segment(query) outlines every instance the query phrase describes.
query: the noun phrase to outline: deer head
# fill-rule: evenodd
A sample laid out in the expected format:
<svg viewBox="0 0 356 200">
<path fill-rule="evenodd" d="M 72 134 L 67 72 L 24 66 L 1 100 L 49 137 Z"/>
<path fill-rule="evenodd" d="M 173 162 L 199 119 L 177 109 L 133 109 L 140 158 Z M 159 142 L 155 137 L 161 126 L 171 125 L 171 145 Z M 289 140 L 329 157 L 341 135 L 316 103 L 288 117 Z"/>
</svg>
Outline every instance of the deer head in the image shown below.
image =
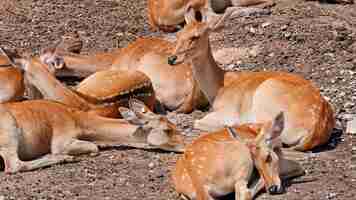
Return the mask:
<svg viewBox="0 0 356 200">
<path fill-rule="evenodd" d="M 185 14 L 185 20 L 187 23 L 183 30 L 182 30 L 177 33 L 177 37 L 176 46 L 174 50 L 172 55 L 168 57 L 168 62 L 170 65 L 174 65 L 184 61 L 185 60 L 190 60 L 197 56 L 201 55 L 201 53 L 205 53 L 206 50 L 210 50 L 209 43 L 209 34 L 213 31 L 217 31 L 221 30 L 223 24 L 226 18 L 227 18 L 232 14 L 233 10 L 227 8 L 226 11 L 222 16 L 217 17 L 207 20 L 197 20 L 196 13 L 193 7 L 189 7 Z"/>
<path fill-rule="evenodd" d="M 61 69 L 64 65 L 64 59 L 56 54 L 56 49 L 52 48 L 50 48 L 43 50 L 39 59 L 35 57 L 33 57 L 29 55 L 24 55 L 21 57 L 11 55 L 6 52 L 1 48 L 0 47 L 0 52 L 6 57 L 13 67 L 17 68 L 30 74 L 33 73 L 37 73 L 35 72 L 39 69 L 46 69 L 53 74 L 54 73 L 56 69 Z M 42 67 L 44 65 L 47 67 Z"/>
<path fill-rule="evenodd" d="M 153 147 L 158 147 L 165 150 L 169 151 L 184 152 L 184 144 L 183 137 L 177 130 L 176 126 L 171 122 L 164 116 L 153 113 L 144 103 L 136 99 L 131 99 L 129 102 L 129 109 L 124 107 L 120 107 L 119 110 L 124 119 L 133 124 L 138 126 L 142 128 L 143 132 L 143 136 L 149 145 Z"/>
<path fill-rule="evenodd" d="M 43 64 L 47 65 L 47 66 L 49 70 L 52 74 L 55 74 L 56 70 L 58 70 L 64 68 L 65 66 L 64 58 L 58 54 L 57 53 L 57 48 L 45 48 L 47 49 L 43 49 L 40 53 L 40 59 Z"/>
<path fill-rule="evenodd" d="M 258 129 L 259 134 L 255 139 L 243 141 L 246 144 L 250 151 L 255 165 L 260 175 L 264 180 L 268 193 L 273 194 L 279 194 L 284 192 L 284 191 L 279 174 L 280 174 L 280 160 L 282 157 L 281 150 L 282 144 L 280 136 L 284 128 L 284 115 L 282 111 L 274 118 L 272 122 L 269 122 L 262 125 Z M 241 141 L 240 137 L 238 137 L 238 133 L 236 133 L 235 129 L 229 128 L 228 127 L 228 131 L 232 137 Z"/>
</svg>

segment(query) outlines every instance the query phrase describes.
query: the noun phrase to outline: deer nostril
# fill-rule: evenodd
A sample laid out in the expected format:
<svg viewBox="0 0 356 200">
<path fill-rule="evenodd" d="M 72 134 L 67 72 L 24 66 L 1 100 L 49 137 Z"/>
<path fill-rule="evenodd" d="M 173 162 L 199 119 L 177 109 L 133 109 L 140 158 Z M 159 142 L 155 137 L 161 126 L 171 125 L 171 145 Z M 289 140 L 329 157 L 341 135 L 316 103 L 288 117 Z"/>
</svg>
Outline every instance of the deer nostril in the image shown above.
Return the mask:
<svg viewBox="0 0 356 200">
<path fill-rule="evenodd" d="M 284 191 L 283 187 L 278 187 L 277 185 L 273 185 L 268 188 L 268 192 L 271 194 L 282 194 Z"/>
<path fill-rule="evenodd" d="M 168 59 L 168 64 L 171 65 L 175 65 L 176 64 L 176 60 L 179 58 L 175 55 L 171 55 L 173 56 L 169 56 Z"/>
</svg>

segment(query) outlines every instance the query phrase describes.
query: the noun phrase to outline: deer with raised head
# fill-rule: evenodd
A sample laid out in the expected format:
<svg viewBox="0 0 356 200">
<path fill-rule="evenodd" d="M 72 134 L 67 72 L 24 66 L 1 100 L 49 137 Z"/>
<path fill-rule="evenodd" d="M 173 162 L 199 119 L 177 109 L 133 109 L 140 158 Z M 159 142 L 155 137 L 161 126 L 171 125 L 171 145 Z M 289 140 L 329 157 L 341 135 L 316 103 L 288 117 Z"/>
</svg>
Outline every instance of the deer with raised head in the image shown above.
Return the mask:
<svg viewBox="0 0 356 200">
<path fill-rule="evenodd" d="M 23 76 L 20 70 L 12 67 L 6 56 L 1 56 L 0 54 L 0 103 L 16 101 L 22 99 L 24 95 L 25 87 L 24 83 Z"/>
<path fill-rule="evenodd" d="M 175 44 L 160 38 L 140 38 L 123 48 L 119 49 L 103 54 L 95 54 L 87 56 L 66 53 L 62 54 L 55 51 L 43 51 L 41 55 L 48 67 L 51 63 L 55 63 L 58 58 L 64 61 L 62 65 L 52 68 L 57 76 L 67 75 L 86 74 L 91 74 L 98 71 L 102 71 L 110 69 L 115 70 L 135 70 L 144 73 L 152 83 L 153 89 L 157 100 L 168 110 L 186 113 L 192 111 L 193 109 L 203 107 L 207 105 L 207 101 L 197 84 L 192 75 L 192 70 L 190 65 L 186 63 L 182 63 L 178 68 L 171 67 L 167 62 L 167 58 L 171 53 L 174 48 Z M 109 64 L 99 64 L 105 61 Z M 98 66 L 106 66 L 102 68 Z M 105 55 L 104 57 L 99 55 Z"/>
<path fill-rule="evenodd" d="M 102 117 L 94 114 L 78 110 L 57 102 L 44 100 L 30 100 L 16 103 L 6 103 L 0 105 L 0 153 L 5 165 L 4 173 L 12 173 L 32 170 L 60 163 L 73 161 L 74 156 L 81 154 L 94 153 L 98 153 L 99 147 L 118 146 L 122 145 L 127 146 L 145 149 L 160 149 L 168 151 L 180 152 L 184 151 L 184 145 L 183 136 L 177 131 L 175 126 L 163 116 L 157 115 L 151 112 L 142 102 L 135 100 L 130 100 L 130 109 L 122 107 L 118 108 L 125 119 L 115 119 Z"/>
<path fill-rule="evenodd" d="M 180 29 L 180 25 L 184 23 L 185 21 L 184 15 L 187 9 L 192 8 L 196 11 L 196 19 L 199 20 L 208 21 L 215 17 L 220 13 L 223 13 L 228 7 L 232 7 L 236 11 L 236 15 L 240 15 L 241 13 L 245 13 L 249 16 L 250 10 L 258 11 L 265 14 L 267 10 L 260 9 L 263 8 L 274 5 L 274 0 L 148 0 L 148 21 L 154 31 L 161 30 L 165 32 L 174 32 Z M 255 6 L 252 9 L 251 6 Z"/>
<path fill-rule="evenodd" d="M 155 98 L 153 89 L 149 78 L 141 72 L 133 71 L 114 70 L 97 72 L 81 82 L 80 86 L 75 90 L 71 90 L 61 83 L 53 74 L 56 68 L 61 68 L 64 62 L 61 57 L 56 57 L 53 53 L 49 57 L 49 53 L 38 57 L 14 58 L 7 56 L 13 66 L 24 71 L 24 75 L 28 82 L 39 90 L 43 97 L 45 99 L 57 101 L 80 110 L 93 112 L 99 115 L 109 117 L 118 117 L 120 113 L 117 111 L 118 106 L 126 105 L 128 97 L 138 91 L 142 97 L 140 100 L 142 100 L 152 109 L 155 103 Z"/>
<path fill-rule="evenodd" d="M 261 124 L 245 124 L 235 127 L 231 127 L 203 135 L 195 140 L 190 144 L 186 146 L 184 154 L 178 160 L 172 175 L 172 179 L 176 190 L 179 194 L 192 200 L 211 200 L 235 192 L 235 200 L 251 200 L 264 188 L 271 194 L 278 194 L 283 192 L 284 190 L 281 178 L 289 178 L 304 175 L 304 171 L 298 163 L 284 158 L 282 150 L 282 144 L 280 140 L 280 136 L 285 126 L 283 113 L 279 113 L 272 121 Z M 256 167 L 259 176 L 253 173 Z"/>
<path fill-rule="evenodd" d="M 225 15 L 219 20 L 209 23 L 195 21 L 193 9 L 186 13 L 187 26 L 181 32 L 177 34 L 178 42 L 174 54 L 168 58 L 168 62 L 173 66 L 177 63 L 183 62 L 190 62 L 193 68 L 193 74 L 200 87 L 208 99 L 212 106 L 212 112 L 207 115 L 202 119 L 195 121 L 195 128 L 210 131 L 222 128 L 226 125 L 234 125 L 246 123 L 262 123 L 269 120 L 281 110 L 285 112 L 286 120 L 286 125 L 281 137 L 283 144 L 293 149 L 303 151 L 309 150 L 317 146 L 327 143 L 331 135 L 335 122 L 332 107 L 323 97 L 320 92 L 312 83 L 297 75 L 291 73 L 279 72 L 226 72 L 219 67 L 212 56 L 209 38 L 210 31 L 217 30 L 231 13 L 227 8 Z"/>
</svg>

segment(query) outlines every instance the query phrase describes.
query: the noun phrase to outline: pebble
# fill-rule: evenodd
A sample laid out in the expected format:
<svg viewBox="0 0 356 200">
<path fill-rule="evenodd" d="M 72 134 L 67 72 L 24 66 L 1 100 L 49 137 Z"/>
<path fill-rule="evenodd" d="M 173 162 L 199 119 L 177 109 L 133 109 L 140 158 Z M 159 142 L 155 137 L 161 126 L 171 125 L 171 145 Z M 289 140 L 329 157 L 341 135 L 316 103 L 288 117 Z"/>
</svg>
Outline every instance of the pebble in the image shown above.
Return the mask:
<svg viewBox="0 0 356 200">
<path fill-rule="evenodd" d="M 151 169 L 155 167 L 155 165 L 152 161 L 151 163 L 149 163 L 148 167 Z"/>
</svg>

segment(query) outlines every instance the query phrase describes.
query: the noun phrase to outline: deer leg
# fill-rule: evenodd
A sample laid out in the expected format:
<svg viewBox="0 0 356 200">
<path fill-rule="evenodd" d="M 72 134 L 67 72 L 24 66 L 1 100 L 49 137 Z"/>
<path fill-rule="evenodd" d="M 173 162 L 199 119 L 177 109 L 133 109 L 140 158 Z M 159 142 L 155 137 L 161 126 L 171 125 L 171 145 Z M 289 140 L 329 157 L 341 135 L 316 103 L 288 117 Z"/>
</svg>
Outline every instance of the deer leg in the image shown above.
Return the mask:
<svg viewBox="0 0 356 200">
<path fill-rule="evenodd" d="M 251 192 L 248 188 L 247 186 L 247 182 L 245 181 L 239 181 L 235 183 L 235 199 L 238 200 L 252 200 L 252 196 Z"/>
<path fill-rule="evenodd" d="M 201 191 L 202 193 L 197 192 L 196 200 L 215 200 L 209 193 L 203 185 L 203 191 Z"/>
<path fill-rule="evenodd" d="M 263 178 L 258 178 L 258 180 L 253 186 L 250 190 L 251 194 L 251 198 L 254 198 L 258 193 L 259 192 L 265 187 L 265 182 Z"/>
<path fill-rule="evenodd" d="M 245 181 L 239 181 L 235 183 L 235 200 L 252 200 L 252 196 L 251 191 L 248 189 L 247 184 L 249 184 Z"/>
<path fill-rule="evenodd" d="M 63 146 L 62 148 L 52 149 L 52 151 L 54 154 L 75 155 L 86 154 L 90 154 L 97 155 L 99 151 L 97 145 L 91 142 L 75 139 L 71 139 L 71 141 Z"/>
<path fill-rule="evenodd" d="M 5 163 L 5 173 L 14 173 L 19 172 L 30 171 L 41 168 L 49 166 L 56 164 L 67 162 L 73 162 L 75 161 L 72 156 L 64 155 L 58 155 L 48 154 L 40 158 L 30 161 L 22 161 L 18 158 L 17 153 L 17 152 L 6 151 L 0 153 Z"/>
<path fill-rule="evenodd" d="M 15 172 L 21 171 L 22 166 L 22 162 L 19 158 L 16 150 L 11 150 L 7 149 L 1 151 L 0 154 L 4 162 L 5 169 L 4 170 L 5 173 L 17 173 Z"/>
</svg>

